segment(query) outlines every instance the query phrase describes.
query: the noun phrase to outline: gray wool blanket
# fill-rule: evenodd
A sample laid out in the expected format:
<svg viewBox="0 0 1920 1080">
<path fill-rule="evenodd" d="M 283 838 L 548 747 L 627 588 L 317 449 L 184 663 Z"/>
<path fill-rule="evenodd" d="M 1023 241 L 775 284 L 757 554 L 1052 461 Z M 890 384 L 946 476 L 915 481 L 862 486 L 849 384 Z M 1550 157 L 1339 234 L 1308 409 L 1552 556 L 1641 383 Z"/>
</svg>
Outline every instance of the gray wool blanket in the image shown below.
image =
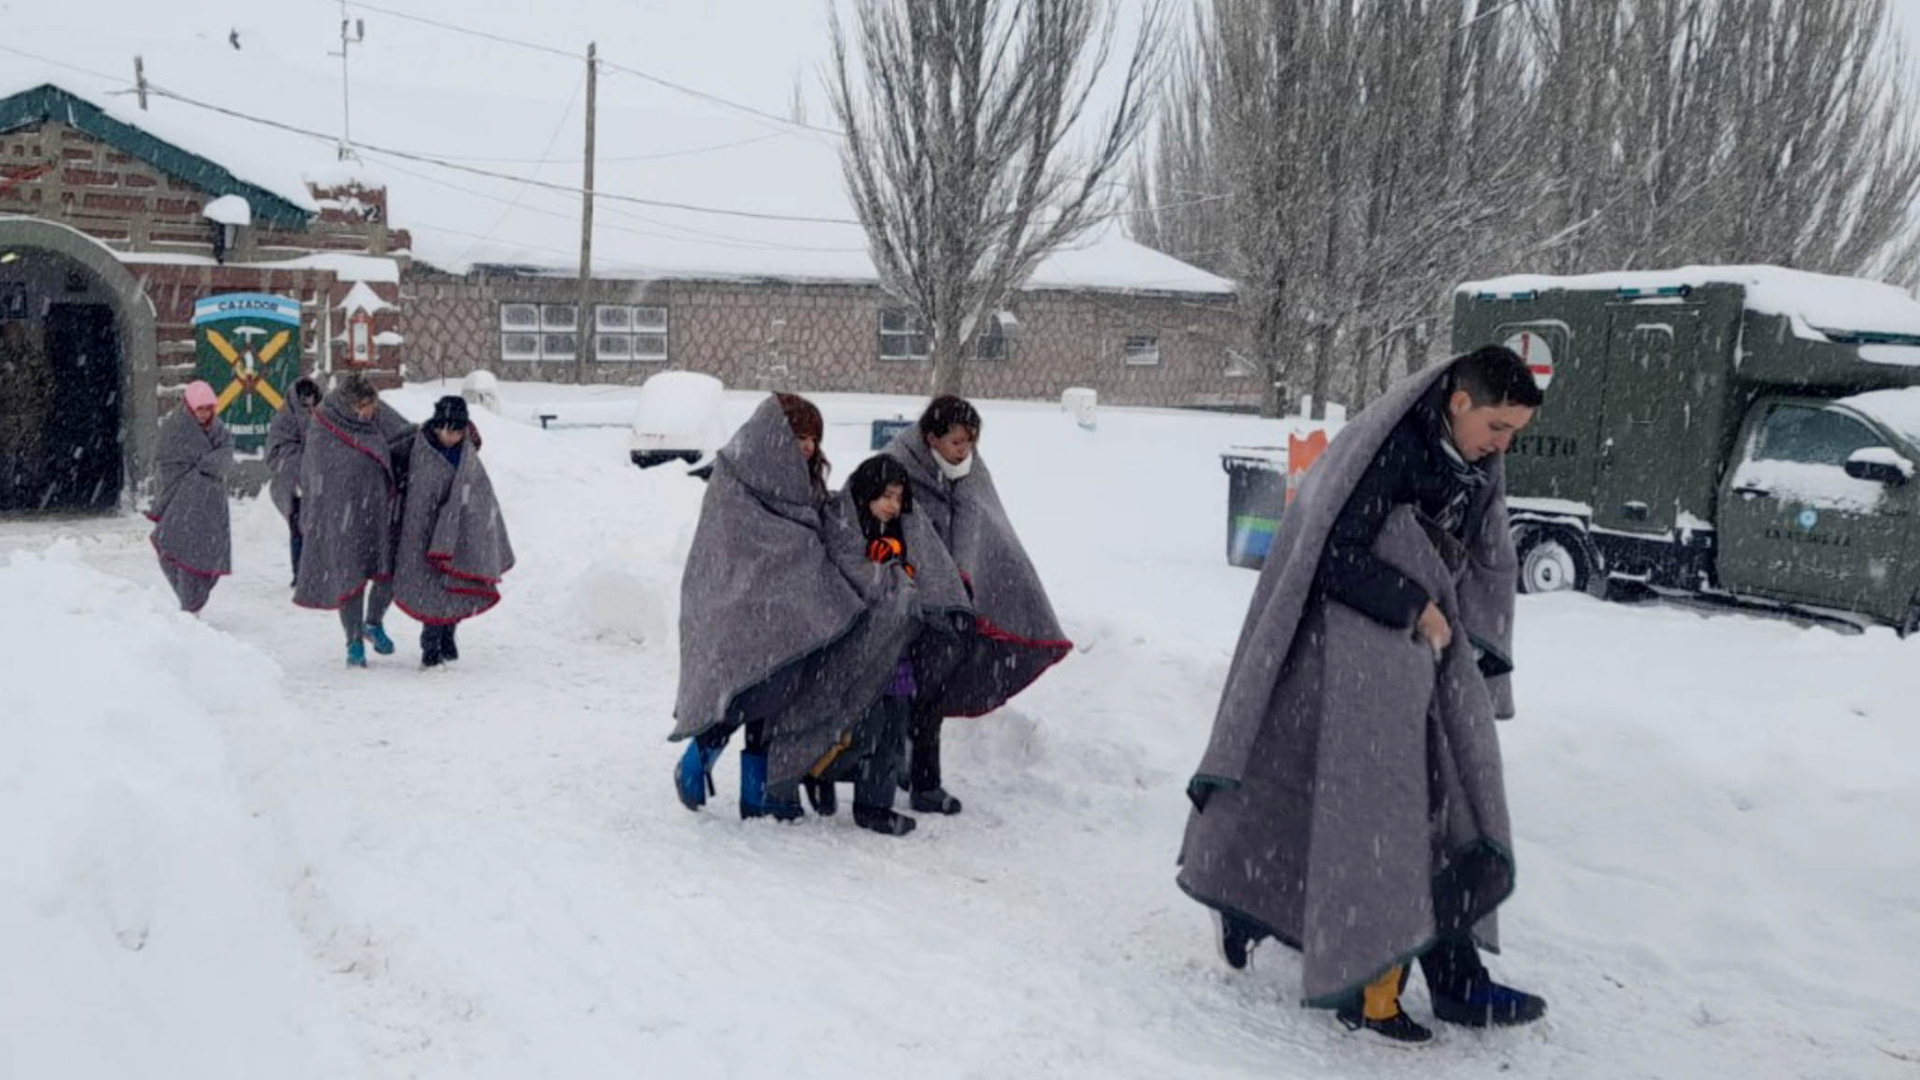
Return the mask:
<svg viewBox="0 0 1920 1080">
<path fill-rule="evenodd" d="M 183 406 L 170 414 L 162 424 L 155 453 L 155 499 L 147 515 L 157 524 L 150 539 L 162 562 L 205 578 L 228 575 L 232 570 L 230 513 L 225 478 L 233 463 L 233 443 L 227 427 L 217 418 L 205 428 Z"/>
<path fill-rule="evenodd" d="M 272 501 L 283 517 L 291 519 L 294 499 L 298 496 L 302 453 L 311 411 L 300 403 L 298 395 L 289 395 L 285 406 L 276 413 L 269 427 L 266 446 L 266 454 L 270 477 L 270 494 Z"/>
<path fill-rule="evenodd" d="M 1201 903 L 1244 917 L 1303 953 L 1303 994 L 1310 1005 L 1332 1006 L 1440 939 L 1468 934 L 1497 952 L 1494 910 L 1512 892 L 1515 870 L 1495 718 L 1512 714 L 1507 676 L 1483 676 L 1480 652 L 1509 656 L 1517 565 L 1507 527 L 1503 470 L 1495 460 L 1491 482 L 1469 510 L 1469 541 L 1462 545 L 1405 505 L 1389 516 L 1373 550 L 1429 592 L 1455 628 L 1454 644 L 1438 657 L 1413 633 L 1388 628 L 1319 594 L 1313 585 L 1332 524 L 1389 433 L 1447 369 L 1443 363 L 1403 381 L 1344 428 L 1309 474 L 1283 518 L 1247 615 L 1205 755 L 1188 788 L 1193 804 L 1180 858 L 1179 885 Z"/>
<path fill-rule="evenodd" d="M 378 414 L 374 420 L 361 420 L 336 392 L 327 396 L 312 414 L 301 461 L 301 528 L 304 538 L 293 601 L 303 607 L 336 610 L 374 579 L 391 577 L 399 486 L 387 433 Z"/>
<path fill-rule="evenodd" d="M 950 641 L 930 639 L 931 648 L 916 653 L 916 676 L 922 680 L 922 693 L 942 716 L 981 716 L 1004 705 L 1072 651 L 1072 643 L 1066 640 L 1038 575 L 1002 505 L 990 470 L 976 451 L 969 476 L 950 482 L 939 469 L 917 426 L 900 433 L 884 452 L 904 466 L 912 483 L 914 512 L 930 524 L 965 583 L 975 617 L 975 632 Z"/>
<path fill-rule="evenodd" d="M 898 567 L 871 576 L 858 530 L 829 529 L 792 432 L 776 398 L 768 398 L 717 456 L 681 583 L 680 666 L 673 740 L 692 737 L 718 724 L 765 721 L 769 740 L 769 783 L 790 785 L 828 754 L 883 690 L 911 633 L 919 603 L 912 583 Z"/>
<path fill-rule="evenodd" d="M 394 602 L 412 618 L 429 625 L 449 625 L 482 614 L 499 602 L 498 583 L 516 562 L 501 511 L 478 450 L 477 429 L 470 427 L 457 469 L 434 444 L 432 431 L 420 430 L 409 439 L 409 464 L 394 572 Z"/>
</svg>

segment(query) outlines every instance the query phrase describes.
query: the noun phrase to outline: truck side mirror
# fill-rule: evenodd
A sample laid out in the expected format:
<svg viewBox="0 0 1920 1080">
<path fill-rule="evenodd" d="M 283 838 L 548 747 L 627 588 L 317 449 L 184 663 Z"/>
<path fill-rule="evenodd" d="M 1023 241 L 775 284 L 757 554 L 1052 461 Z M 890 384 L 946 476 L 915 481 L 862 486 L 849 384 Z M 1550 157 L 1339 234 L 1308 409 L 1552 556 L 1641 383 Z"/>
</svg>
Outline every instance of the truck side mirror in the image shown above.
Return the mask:
<svg viewBox="0 0 1920 1080">
<path fill-rule="evenodd" d="M 1844 466 L 1845 473 L 1851 478 L 1893 486 L 1903 485 L 1914 476 L 1915 464 L 1893 449 L 1884 447 L 1861 449 L 1851 455 Z"/>
</svg>

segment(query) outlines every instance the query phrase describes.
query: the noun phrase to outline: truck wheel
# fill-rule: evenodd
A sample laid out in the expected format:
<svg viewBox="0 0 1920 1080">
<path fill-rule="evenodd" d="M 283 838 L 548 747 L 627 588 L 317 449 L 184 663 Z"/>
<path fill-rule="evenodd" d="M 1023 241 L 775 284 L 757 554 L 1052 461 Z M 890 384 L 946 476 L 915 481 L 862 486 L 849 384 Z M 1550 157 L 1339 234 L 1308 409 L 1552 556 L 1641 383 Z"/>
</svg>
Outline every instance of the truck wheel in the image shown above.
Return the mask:
<svg viewBox="0 0 1920 1080">
<path fill-rule="evenodd" d="M 1920 636 L 1920 600 L 1916 600 L 1903 623 L 1898 629 L 1898 633 L 1901 638 L 1909 638 Z"/>
<path fill-rule="evenodd" d="M 1546 529 L 1530 529 L 1519 539 L 1520 590 L 1529 595 L 1583 590 L 1587 587 L 1588 569 L 1584 549 L 1556 530 Z"/>
</svg>

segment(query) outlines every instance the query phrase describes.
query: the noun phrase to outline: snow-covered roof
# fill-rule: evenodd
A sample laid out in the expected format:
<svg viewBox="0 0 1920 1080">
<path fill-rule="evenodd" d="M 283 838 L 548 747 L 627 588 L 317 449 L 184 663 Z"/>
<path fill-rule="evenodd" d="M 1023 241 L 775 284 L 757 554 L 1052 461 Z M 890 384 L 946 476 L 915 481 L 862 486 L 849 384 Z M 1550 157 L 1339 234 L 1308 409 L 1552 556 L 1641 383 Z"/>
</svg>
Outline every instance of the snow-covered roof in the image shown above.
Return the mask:
<svg viewBox="0 0 1920 1080">
<path fill-rule="evenodd" d="M 394 306 L 383 299 L 362 280 L 354 284 L 337 307 L 349 315 L 359 312 L 371 315 L 390 309 Z"/>
<path fill-rule="evenodd" d="M 353 182 L 387 187 L 389 223 L 412 233 L 414 258 L 456 273 L 484 263 L 572 274 L 578 265 L 585 45 L 597 40 L 603 64 L 598 89 L 594 271 L 603 277 L 873 282 L 875 270 L 844 190 L 837 137 L 831 117 L 818 77 L 827 42 L 823 7 L 789 0 L 726 0 L 637 7 L 628 0 L 579 0 L 564 6 L 471 4 L 465 0 L 408 0 L 406 13 L 542 46 L 579 49 L 579 59 L 498 43 L 366 9 L 366 41 L 350 46 L 352 136 L 360 160 L 341 161 L 336 151 L 342 111 L 338 8 L 316 2 L 234 6 L 225 0 L 178 0 L 162 6 L 115 0 L 67 0 L 9 14 L 0 95 L 52 82 L 123 121 L 212 161 L 308 210 L 319 208 L 305 185 Z M 1032 287 L 1225 294 L 1232 283 L 1134 243 L 1116 217 L 1039 265 Z M 627 67 L 782 117 L 797 86 L 806 100 L 809 129 L 744 113 L 634 75 Z M 314 133 L 314 137 L 191 106 L 157 91 L 168 91 Z M 155 91 L 142 112 L 129 88 L 136 53 Z"/>
<path fill-rule="evenodd" d="M 1460 285 L 1461 293 L 1491 293 L 1501 295 L 1552 290 L 1645 290 L 1723 284 L 1744 286 L 1748 309 L 1764 314 L 1789 316 L 1810 329 L 1829 334 L 1920 337 L 1920 303 L 1907 290 L 1880 282 L 1767 266 L 1693 266 L 1664 271 L 1620 272 L 1569 276 L 1517 275 Z M 1888 354 L 1875 362 L 1898 363 L 1916 362 Z"/>
</svg>

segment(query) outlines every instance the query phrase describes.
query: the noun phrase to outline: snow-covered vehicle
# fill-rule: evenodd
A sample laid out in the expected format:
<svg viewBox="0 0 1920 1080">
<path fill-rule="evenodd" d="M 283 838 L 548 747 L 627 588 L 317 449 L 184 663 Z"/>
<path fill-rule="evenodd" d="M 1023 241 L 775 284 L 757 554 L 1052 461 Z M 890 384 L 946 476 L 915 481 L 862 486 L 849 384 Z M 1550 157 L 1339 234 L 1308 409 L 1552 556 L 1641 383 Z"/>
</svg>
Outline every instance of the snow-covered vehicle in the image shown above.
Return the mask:
<svg viewBox="0 0 1920 1080">
<path fill-rule="evenodd" d="M 1581 588 L 1602 595 L 1624 581 L 1657 590 L 1731 596 L 1893 625 L 1904 632 L 1920 632 L 1920 484 L 1912 483 L 1920 454 L 1920 302 L 1891 285 L 1766 267 L 1701 267 L 1672 271 L 1563 277 L 1515 277 L 1463 285 L 1455 296 L 1455 351 L 1501 342 L 1524 355 L 1547 390 L 1546 405 L 1509 454 L 1506 472 L 1523 589 L 1532 593 Z"/>
<path fill-rule="evenodd" d="M 644 469 L 677 460 L 686 462 L 697 473 L 725 442 L 728 435 L 724 414 L 724 386 L 718 379 L 697 373 L 674 371 L 655 374 L 642 386 L 632 427 L 630 458 L 634 465 Z"/>
</svg>

